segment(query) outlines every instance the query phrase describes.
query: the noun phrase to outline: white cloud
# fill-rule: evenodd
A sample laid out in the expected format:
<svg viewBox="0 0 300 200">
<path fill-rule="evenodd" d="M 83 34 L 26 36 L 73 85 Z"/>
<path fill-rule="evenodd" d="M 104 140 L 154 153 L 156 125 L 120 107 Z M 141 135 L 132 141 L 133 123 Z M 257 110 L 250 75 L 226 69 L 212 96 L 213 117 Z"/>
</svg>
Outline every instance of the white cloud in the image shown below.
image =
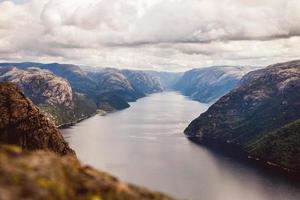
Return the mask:
<svg viewBox="0 0 300 200">
<path fill-rule="evenodd" d="M 199 67 L 214 64 L 234 64 L 263 65 L 298 58 L 300 54 L 298 46 L 300 39 L 300 2 L 296 0 L 226 0 L 222 1 L 214 0 L 116 0 L 29 0 L 22 3 L 14 1 L 0 1 L 0 60 L 7 61 L 26 61 L 63 62 L 108 67 L 157 69 L 182 71 L 194 67 Z"/>
</svg>

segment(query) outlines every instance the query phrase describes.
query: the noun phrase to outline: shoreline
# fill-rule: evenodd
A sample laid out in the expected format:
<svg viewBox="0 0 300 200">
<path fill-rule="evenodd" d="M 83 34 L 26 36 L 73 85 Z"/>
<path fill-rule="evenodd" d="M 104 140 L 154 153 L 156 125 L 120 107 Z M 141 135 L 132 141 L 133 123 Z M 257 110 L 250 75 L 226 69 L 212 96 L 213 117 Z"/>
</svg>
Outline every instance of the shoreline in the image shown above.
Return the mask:
<svg viewBox="0 0 300 200">
<path fill-rule="evenodd" d="M 256 157 L 252 155 L 248 152 L 242 149 L 242 147 L 238 145 L 232 144 L 227 143 L 221 140 L 214 139 L 210 138 L 204 138 L 192 137 L 186 136 L 188 140 L 198 145 L 204 146 L 208 148 L 210 150 L 219 154 L 232 157 L 238 161 L 243 163 L 247 165 L 248 166 L 256 168 L 261 171 L 264 172 L 275 175 L 274 174 L 283 178 L 287 178 L 288 180 L 295 181 L 300 181 L 300 171 L 294 170 L 268 160 L 262 158 Z"/>
<path fill-rule="evenodd" d="M 79 123 L 96 115 L 98 113 L 94 113 L 94 114 L 80 118 L 74 121 L 67 123 L 66 123 L 56 126 L 57 129 L 65 129 L 75 125 L 78 123 Z"/>
</svg>

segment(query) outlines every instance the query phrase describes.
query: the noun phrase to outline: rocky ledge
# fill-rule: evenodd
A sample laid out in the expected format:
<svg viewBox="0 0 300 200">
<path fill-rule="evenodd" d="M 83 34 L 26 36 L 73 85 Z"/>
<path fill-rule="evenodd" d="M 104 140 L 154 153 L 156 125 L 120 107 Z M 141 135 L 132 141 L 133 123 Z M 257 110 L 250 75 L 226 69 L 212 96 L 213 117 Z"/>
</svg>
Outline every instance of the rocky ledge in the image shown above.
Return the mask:
<svg viewBox="0 0 300 200">
<path fill-rule="evenodd" d="M 23 151 L 18 147 L 14 146 L 0 145 L 0 199 L 5 200 L 27 199 L 40 200 L 40 199 L 47 200 L 67 200 L 71 199 L 86 200 L 171 200 L 172 198 L 157 192 L 153 192 L 146 189 L 122 182 L 104 172 L 98 171 L 90 167 L 85 166 L 81 166 L 77 159 L 72 156 L 68 156 L 60 157 L 53 153 L 43 151 L 31 152 Z"/>
</svg>

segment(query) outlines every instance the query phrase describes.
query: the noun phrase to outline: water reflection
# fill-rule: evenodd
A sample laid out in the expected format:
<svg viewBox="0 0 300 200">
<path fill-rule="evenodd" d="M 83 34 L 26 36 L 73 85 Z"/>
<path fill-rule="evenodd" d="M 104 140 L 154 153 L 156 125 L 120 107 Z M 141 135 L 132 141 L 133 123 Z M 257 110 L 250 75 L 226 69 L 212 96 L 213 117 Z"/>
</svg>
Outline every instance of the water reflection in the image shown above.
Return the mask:
<svg viewBox="0 0 300 200">
<path fill-rule="evenodd" d="M 207 109 L 208 105 L 196 102 L 174 92 L 167 92 L 149 96 L 136 102 L 128 109 L 105 116 L 95 116 L 69 129 L 63 131 L 65 136 L 77 153 L 82 162 L 112 173 L 122 179 L 157 190 L 163 191 L 178 197 L 186 199 L 223 200 L 300 200 L 300 194 L 299 187 L 291 185 L 281 179 L 267 175 L 225 156 L 217 154 L 190 142 L 185 138 L 182 132 L 189 122 Z"/>
</svg>

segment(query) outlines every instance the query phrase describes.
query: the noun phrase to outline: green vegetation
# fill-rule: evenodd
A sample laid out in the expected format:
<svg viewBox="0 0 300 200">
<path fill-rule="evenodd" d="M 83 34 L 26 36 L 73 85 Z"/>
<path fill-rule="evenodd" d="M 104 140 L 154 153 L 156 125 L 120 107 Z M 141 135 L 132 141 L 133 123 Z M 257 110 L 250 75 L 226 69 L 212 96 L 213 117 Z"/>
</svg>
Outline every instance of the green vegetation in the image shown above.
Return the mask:
<svg viewBox="0 0 300 200">
<path fill-rule="evenodd" d="M 273 161 L 283 166 L 288 166 L 293 169 L 300 169 L 300 119 L 288 124 L 276 130 L 269 133 L 265 134 L 265 136 L 253 143 L 248 146 L 248 151 L 252 154 L 258 157 L 263 157 L 269 161 Z"/>
<path fill-rule="evenodd" d="M 261 159 L 286 168 L 295 170 L 300 172 L 300 136 L 299 131 L 300 107 L 300 61 L 292 61 L 294 62 L 283 63 L 271 66 L 264 69 L 251 72 L 243 77 L 238 87 L 233 90 L 228 94 L 224 96 L 214 104 L 204 113 L 190 124 L 185 131 L 188 136 L 205 140 L 212 140 L 241 147 L 241 149 L 246 151 L 252 155 Z"/>
<path fill-rule="evenodd" d="M 45 116 L 46 115 L 54 121 L 57 126 L 74 123 L 78 121 L 79 120 L 86 118 L 96 113 L 97 107 L 95 103 L 91 100 L 88 99 L 83 95 L 75 93 L 74 96 L 74 106 L 73 108 L 69 108 L 62 105 L 58 105 L 42 104 L 38 105 L 44 112 Z"/>
</svg>

